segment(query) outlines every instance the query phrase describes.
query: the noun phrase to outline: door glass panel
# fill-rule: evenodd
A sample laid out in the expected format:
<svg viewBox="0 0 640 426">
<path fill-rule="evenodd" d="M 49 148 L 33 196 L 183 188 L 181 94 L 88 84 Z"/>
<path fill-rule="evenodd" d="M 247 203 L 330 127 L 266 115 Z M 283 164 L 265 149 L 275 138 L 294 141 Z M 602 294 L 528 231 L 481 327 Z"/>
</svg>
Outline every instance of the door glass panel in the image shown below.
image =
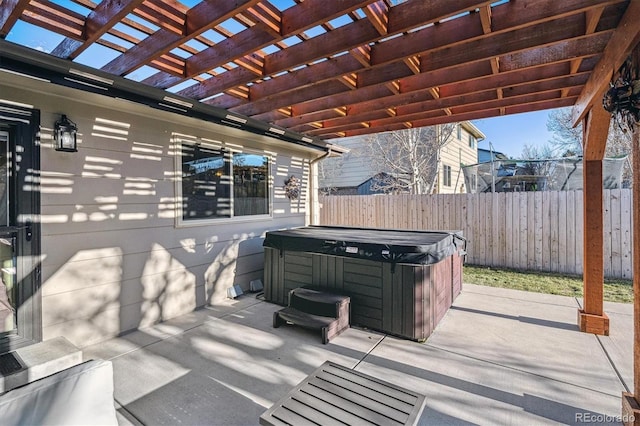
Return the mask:
<svg viewBox="0 0 640 426">
<path fill-rule="evenodd" d="M 0 227 L 10 225 L 9 220 L 9 183 L 10 175 L 9 148 L 8 150 L 9 142 L 9 136 L 8 132 L 0 131 Z"/>
<path fill-rule="evenodd" d="M 0 333 L 12 332 L 16 327 L 16 298 L 17 294 L 16 283 L 15 244 L 16 242 L 15 231 L 9 231 L 6 227 L 10 226 L 9 219 L 9 197 L 10 193 L 9 189 L 10 175 L 9 151 L 8 147 L 9 141 L 8 132 L 0 132 Z"/>
<path fill-rule="evenodd" d="M 16 328 L 16 298 L 17 294 L 16 283 L 16 272 L 14 251 L 15 241 L 15 236 L 9 235 L 0 235 L 0 333 L 11 332 Z"/>
</svg>

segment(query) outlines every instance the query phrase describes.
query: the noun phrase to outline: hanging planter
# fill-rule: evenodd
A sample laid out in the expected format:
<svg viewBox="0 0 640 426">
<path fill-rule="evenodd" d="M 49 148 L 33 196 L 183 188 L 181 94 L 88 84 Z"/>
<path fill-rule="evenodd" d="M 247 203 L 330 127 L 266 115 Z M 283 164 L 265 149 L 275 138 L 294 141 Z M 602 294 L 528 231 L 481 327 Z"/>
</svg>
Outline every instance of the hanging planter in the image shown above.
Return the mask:
<svg viewBox="0 0 640 426">
<path fill-rule="evenodd" d="M 640 71 L 638 67 L 640 63 L 640 54 L 636 54 L 631 55 L 620 68 L 617 78 L 613 82 L 610 88 L 603 97 L 603 106 L 606 111 L 610 112 L 623 130 L 632 129 L 635 124 L 640 123 Z"/>
<path fill-rule="evenodd" d="M 299 198 L 301 189 L 300 190 L 301 184 L 300 179 L 292 175 L 285 181 L 284 189 L 286 197 L 290 200 L 295 200 Z"/>
</svg>

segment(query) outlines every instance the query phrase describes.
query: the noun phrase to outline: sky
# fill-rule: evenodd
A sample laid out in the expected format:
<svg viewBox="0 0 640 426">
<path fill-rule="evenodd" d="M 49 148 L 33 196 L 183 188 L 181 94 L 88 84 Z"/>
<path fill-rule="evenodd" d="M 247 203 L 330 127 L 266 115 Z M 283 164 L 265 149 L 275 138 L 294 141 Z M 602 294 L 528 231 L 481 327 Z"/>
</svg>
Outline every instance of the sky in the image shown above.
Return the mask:
<svg viewBox="0 0 640 426">
<path fill-rule="evenodd" d="M 489 143 L 491 143 L 494 151 L 500 152 L 510 157 L 520 157 L 520 156 L 525 145 L 534 146 L 539 147 L 548 143 L 552 138 L 554 134 L 547 130 L 547 121 L 550 110 L 527 113 L 517 114 L 477 120 L 472 120 L 472 123 L 482 131 L 487 138 L 483 141 L 479 141 L 478 148 L 490 149 Z"/>
</svg>

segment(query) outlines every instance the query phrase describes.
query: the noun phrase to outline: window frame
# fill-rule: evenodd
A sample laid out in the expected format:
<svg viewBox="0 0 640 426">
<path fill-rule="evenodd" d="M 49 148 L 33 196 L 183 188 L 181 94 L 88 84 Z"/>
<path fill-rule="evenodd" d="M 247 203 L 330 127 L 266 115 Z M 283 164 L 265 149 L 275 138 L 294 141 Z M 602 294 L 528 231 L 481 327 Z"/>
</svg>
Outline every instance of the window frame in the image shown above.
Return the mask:
<svg viewBox="0 0 640 426">
<path fill-rule="evenodd" d="M 449 165 L 443 164 L 443 187 L 451 187 L 452 185 L 452 167 Z"/>
<path fill-rule="evenodd" d="M 0 109 L 3 109 L 3 116 L 0 120 L 0 127 L 9 132 L 9 151 L 18 152 L 17 146 L 24 147 L 20 152 L 20 168 L 15 168 L 16 155 L 12 160 L 16 176 L 12 186 L 14 193 L 14 202 L 10 204 L 10 225 L 16 226 L 16 237 L 18 241 L 15 266 L 17 272 L 16 285 L 21 287 L 17 299 L 17 326 L 14 330 L 0 333 L 0 355 L 42 341 L 42 298 L 40 290 L 42 283 L 41 250 L 41 231 L 40 222 L 34 219 L 41 215 L 41 202 L 39 184 L 34 182 L 31 173 L 40 171 L 41 158 L 40 145 L 40 110 L 31 108 L 4 104 L 0 99 Z M 20 217 L 30 220 L 30 236 L 27 235 L 26 226 Z M 36 186 L 36 190 L 23 190 L 25 186 Z"/>
<path fill-rule="evenodd" d="M 180 228 L 226 223 L 252 222 L 257 221 L 272 220 L 274 212 L 273 203 L 274 195 L 273 174 L 274 156 L 273 154 L 255 149 L 240 148 L 236 143 L 231 146 L 221 142 L 217 143 L 213 143 L 208 141 L 188 139 L 177 137 L 174 143 L 176 148 L 175 163 L 175 171 L 176 175 L 175 184 L 175 227 Z M 182 173 L 183 145 L 203 145 L 210 149 L 223 151 L 225 161 L 228 161 L 229 172 L 230 216 L 213 218 L 184 219 L 183 214 L 183 184 Z M 237 154 L 248 154 L 261 156 L 267 158 L 267 202 L 268 214 L 234 216 L 234 190 L 233 167 L 233 156 Z"/>
</svg>

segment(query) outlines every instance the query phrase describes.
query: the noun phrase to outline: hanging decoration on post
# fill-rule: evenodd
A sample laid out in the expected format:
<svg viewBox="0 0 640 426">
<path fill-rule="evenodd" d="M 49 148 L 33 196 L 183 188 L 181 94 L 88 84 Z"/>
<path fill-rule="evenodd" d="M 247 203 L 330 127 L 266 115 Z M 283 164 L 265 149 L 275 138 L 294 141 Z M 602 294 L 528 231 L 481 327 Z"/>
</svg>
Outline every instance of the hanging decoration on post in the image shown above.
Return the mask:
<svg viewBox="0 0 640 426">
<path fill-rule="evenodd" d="M 606 111 L 610 112 L 619 125 L 624 131 L 633 129 L 634 125 L 640 123 L 640 54 L 634 52 L 625 62 L 621 67 L 610 88 L 603 97 L 603 106 Z"/>
<path fill-rule="evenodd" d="M 300 179 L 293 175 L 291 175 L 285 182 L 284 188 L 285 194 L 289 200 L 294 200 L 300 198 L 300 190 L 301 184 Z"/>
</svg>

